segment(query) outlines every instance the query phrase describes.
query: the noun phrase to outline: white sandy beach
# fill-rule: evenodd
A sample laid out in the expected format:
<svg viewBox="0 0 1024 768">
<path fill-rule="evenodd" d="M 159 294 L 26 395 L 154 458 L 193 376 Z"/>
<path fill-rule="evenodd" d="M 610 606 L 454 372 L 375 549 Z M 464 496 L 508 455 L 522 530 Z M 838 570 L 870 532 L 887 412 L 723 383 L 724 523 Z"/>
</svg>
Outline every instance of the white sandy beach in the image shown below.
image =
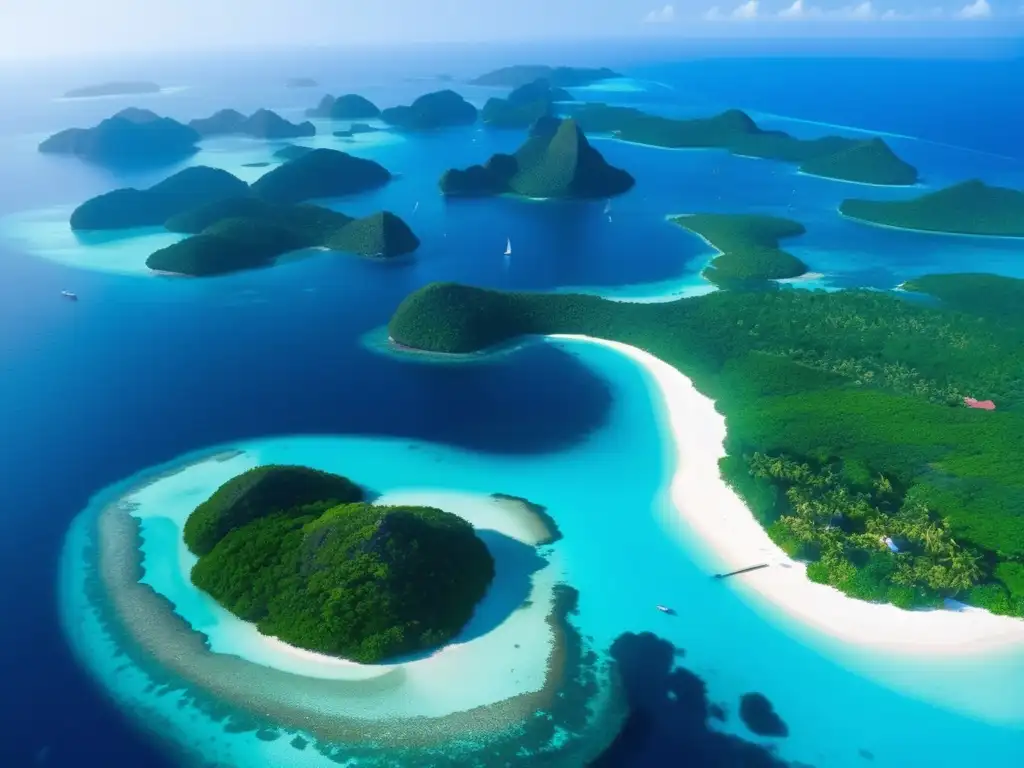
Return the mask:
<svg viewBox="0 0 1024 768">
<path fill-rule="evenodd" d="M 669 491 L 684 529 L 708 549 L 723 572 L 766 562 L 771 566 L 729 580 L 731 586 L 756 593 L 770 608 L 780 610 L 816 630 L 852 644 L 914 654 L 979 654 L 994 647 L 1024 646 L 1024 620 L 994 615 L 980 609 L 913 611 L 851 599 L 833 588 L 809 581 L 805 566 L 794 561 L 773 543 L 759 523 L 721 477 L 717 461 L 724 456 L 725 418 L 715 410 L 714 401 L 698 392 L 689 379 L 668 364 L 639 349 L 621 343 L 576 335 L 559 335 L 552 338 L 584 340 L 610 347 L 638 363 L 648 372 L 661 395 L 668 428 L 675 442 L 676 464 Z"/>
</svg>

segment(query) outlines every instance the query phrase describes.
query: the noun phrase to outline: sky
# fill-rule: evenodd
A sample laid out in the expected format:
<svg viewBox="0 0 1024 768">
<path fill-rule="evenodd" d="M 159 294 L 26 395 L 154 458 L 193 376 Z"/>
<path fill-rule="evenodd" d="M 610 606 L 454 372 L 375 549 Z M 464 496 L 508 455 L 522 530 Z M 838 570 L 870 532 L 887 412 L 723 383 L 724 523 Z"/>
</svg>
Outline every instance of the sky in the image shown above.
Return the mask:
<svg viewBox="0 0 1024 768">
<path fill-rule="evenodd" d="M 148 52 L 158 53 L 277 47 L 374 45 L 422 42 L 479 42 L 563 38 L 603 38 L 633 36 L 830 35 L 858 35 L 891 34 L 895 24 L 908 31 L 926 29 L 954 35 L 1005 34 L 1008 27 L 1024 31 L 1024 0 L 672 0 L 457 0 L 157 0 L 0 0 L 4 7 L 0 27 L 0 60 L 41 59 Z"/>
</svg>

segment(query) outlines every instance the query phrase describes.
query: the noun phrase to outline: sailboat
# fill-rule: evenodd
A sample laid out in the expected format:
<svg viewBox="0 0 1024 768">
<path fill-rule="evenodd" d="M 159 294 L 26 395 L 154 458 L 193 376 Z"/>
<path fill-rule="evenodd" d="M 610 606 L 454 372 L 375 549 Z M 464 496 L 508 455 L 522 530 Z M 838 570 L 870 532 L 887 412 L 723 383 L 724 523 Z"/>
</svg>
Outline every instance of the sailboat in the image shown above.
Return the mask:
<svg viewBox="0 0 1024 768">
<path fill-rule="evenodd" d="M 507 257 L 511 256 L 512 252 L 510 239 L 507 239 L 507 243 L 506 248 L 504 252 L 504 255 L 507 259 Z"/>
<path fill-rule="evenodd" d="M 418 209 L 420 203 L 417 201 L 414 206 L 413 213 L 415 213 Z"/>
<path fill-rule="evenodd" d="M 612 202 L 610 198 L 606 201 L 606 204 L 604 208 L 604 214 L 606 215 L 610 214 L 612 205 Z"/>
</svg>

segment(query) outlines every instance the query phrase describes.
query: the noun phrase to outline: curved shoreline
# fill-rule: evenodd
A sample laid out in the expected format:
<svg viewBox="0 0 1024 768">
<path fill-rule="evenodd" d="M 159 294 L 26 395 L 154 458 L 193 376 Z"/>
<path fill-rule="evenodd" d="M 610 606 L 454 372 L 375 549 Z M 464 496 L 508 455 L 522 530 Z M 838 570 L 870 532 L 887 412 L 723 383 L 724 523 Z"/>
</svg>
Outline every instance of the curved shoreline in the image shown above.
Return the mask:
<svg viewBox="0 0 1024 768">
<path fill-rule="evenodd" d="M 1024 234 L 1018 235 L 998 235 L 954 232 L 903 227 L 876 222 L 843 213 L 837 205 L 836 212 L 841 219 L 860 224 L 886 230 L 949 237 L 964 238 L 982 240 L 1000 240 L 1024 242 Z"/>
<path fill-rule="evenodd" d="M 241 730 L 297 732 L 311 737 L 327 752 L 336 747 L 344 748 L 346 756 L 391 757 L 397 752 L 458 748 L 468 740 L 486 741 L 489 747 L 512 760 L 525 739 L 540 750 L 550 739 L 547 731 L 565 720 L 569 734 L 565 755 L 596 754 L 607 744 L 590 726 L 595 723 L 614 735 L 623 715 L 620 702 L 602 692 L 603 705 L 595 707 L 593 718 L 580 727 L 578 708 L 585 708 L 597 692 L 597 659 L 568 620 L 576 605 L 575 590 L 555 582 L 544 587 L 545 625 L 552 635 L 540 688 L 446 715 L 359 716 L 361 699 L 399 689 L 411 676 L 402 665 L 381 669 L 381 674 L 365 680 L 312 677 L 269 667 L 209 647 L 208 638 L 177 613 L 172 603 L 143 581 L 142 521 L 134 516 L 131 496 L 159 481 L 178 474 L 199 463 L 229 460 L 244 452 L 221 451 L 189 456 L 184 464 L 168 465 L 118 489 L 116 497 L 91 512 L 85 549 L 71 556 L 85 562 L 88 600 L 120 650 L 158 685 L 183 692 L 207 717 L 249 724 Z M 522 531 L 525 538 L 550 532 L 540 517 Z M 529 509 L 524 507 L 507 522 L 520 527 Z M 546 712 L 551 718 L 538 723 L 535 713 Z"/>
<path fill-rule="evenodd" d="M 1011 646 L 1024 647 L 1024 620 L 994 615 L 981 609 L 907 611 L 888 604 L 870 603 L 851 598 L 828 586 L 809 581 L 805 564 L 792 560 L 776 545 L 720 474 L 717 461 L 725 456 L 726 418 L 716 410 L 714 401 L 699 392 L 680 371 L 643 350 L 622 343 L 580 335 L 555 334 L 547 338 L 584 341 L 612 348 L 640 365 L 651 378 L 665 416 L 665 425 L 674 443 L 676 462 L 668 492 L 681 521 L 727 572 L 764 562 L 770 566 L 730 580 L 729 584 L 754 593 L 773 607 L 823 634 L 862 647 L 884 649 L 904 654 L 970 655 Z"/>
</svg>

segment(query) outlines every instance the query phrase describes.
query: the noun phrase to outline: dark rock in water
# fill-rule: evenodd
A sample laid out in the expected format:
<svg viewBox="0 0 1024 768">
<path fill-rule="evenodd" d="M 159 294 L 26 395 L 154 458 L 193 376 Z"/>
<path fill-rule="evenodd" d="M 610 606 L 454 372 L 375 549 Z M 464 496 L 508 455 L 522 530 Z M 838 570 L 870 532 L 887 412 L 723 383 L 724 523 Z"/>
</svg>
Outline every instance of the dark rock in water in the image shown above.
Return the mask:
<svg viewBox="0 0 1024 768">
<path fill-rule="evenodd" d="M 158 84 L 147 81 L 113 81 L 69 90 L 64 94 L 64 98 L 86 98 L 100 96 L 131 95 L 159 93 L 162 89 Z"/>
<path fill-rule="evenodd" d="M 286 86 L 290 88 L 302 88 L 315 87 L 318 85 L 317 81 L 309 77 L 294 77 L 286 80 Z"/>
<path fill-rule="evenodd" d="M 200 136 L 194 129 L 169 118 L 160 117 L 147 110 L 130 109 L 104 120 L 93 128 L 73 128 L 62 131 L 44 140 L 38 147 L 42 153 L 74 155 L 109 167 L 134 167 L 165 164 L 183 159 L 195 153 Z"/>
<path fill-rule="evenodd" d="M 256 168 L 268 167 L 273 164 L 264 160 L 260 162 L 256 162 L 246 163 L 242 164 L 243 167 Z"/>
<path fill-rule="evenodd" d="M 300 736 L 296 736 L 291 740 L 290 745 L 295 749 L 300 751 L 305 750 L 308 745 L 308 741 Z"/>
<path fill-rule="evenodd" d="M 740 716 L 747 728 L 756 734 L 763 736 L 784 737 L 788 736 L 788 727 L 775 711 L 769 700 L 763 695 L 759 693 L 748 693 L 741 696 L 740 709 Z"/>
<path fill-rule="evenodd" d="M 873 761 L 874 757 L 873 753 L 865 749 L 858 750 L 858 755 L 862 758 L 869 761 Z"/>
<path fill-rule="evenodd" d="M 713 711 L 703 681 L 689 670 L 675 667 L 675 649 L 672 644 L 650 633 L 625 633 L 615 640 L 611 649 L 616 671 L 624 687 L 629 712 L 625 725 L 608 749 L 589 765 L 593 768 L 655 768 L 686 767 L 787 768 L 787 764 L 765 747 L 713 729 L 708 723 Z"/>
<path fill-rule="evenodd" d="M 426 94 L 416 99 L 411 105 L 394 107 L 382 111 L 381 117 L 383 121 L 403 130 L 432 130 L 447 127 L 473 124 L 477 118 L 477 109 L 460 95 L 454 91 L 447 89 Z"/>
<path fill-rule="evenodd" d="M 577 124 L 572 120 L 544 117 L 534 123 L 528 141 L 518 149 L 514 156 L 494 155 L 486 166 L 473 166 L 463 171 L 452 169 L 443 174 L 440 185 L 444 195 L 457 196 L 497 194 L 506 192 L 534 198 L 577 198 L 584 199 L 605 198 L 627 191 L 636 183 L 632 176 L 623 170 L 610 166 L 589 143 Z"/>
<path fill-rule="evenodd" d="M 226 171 L 198 165 L 181 171 L 145 190 L 123 188 L 91 198 L 76 208 L 69 219 L 73 230 L 104 230 L 163 225 L 167 219 L 183 211 L 214 201 L 246 195 L 250 192 L 248 185 Z"/>
<path fill-rule="evenodd" d="M 374 118 L 380 117 L 381 111 L 377 106 L 367 99 L 357 94 L 347 94 L 337 97 L 327 95 L 323 97 L 317 106 L 306 111 L 306 116 L 341 120 L 347 119 Z"/>
<path fill-rule="evenodd" d="M 285 139 L 312 136 L 316 134 L 315 126 L 308 121 L 299 124 L 291 123 L 272 111 L 264 109 L 258 110 L 248 117 L 233 109 L 223 109 L 209 117 L 191 120 L 189 125 L 204 137 L 228 134 L 241 134 L 264 139 Z"/>
<path fill-rule="evenodd" d="M 311 199 L 336 197 L 366 191 L 386 184 L 391 178 L 391 174 L 376 162 L 355 157 L 336 150 L 320 148 L 304 154 L 268 172 L 252 185 L 254 195 L 270 202 L 293 203 Z"/>
</svg>

